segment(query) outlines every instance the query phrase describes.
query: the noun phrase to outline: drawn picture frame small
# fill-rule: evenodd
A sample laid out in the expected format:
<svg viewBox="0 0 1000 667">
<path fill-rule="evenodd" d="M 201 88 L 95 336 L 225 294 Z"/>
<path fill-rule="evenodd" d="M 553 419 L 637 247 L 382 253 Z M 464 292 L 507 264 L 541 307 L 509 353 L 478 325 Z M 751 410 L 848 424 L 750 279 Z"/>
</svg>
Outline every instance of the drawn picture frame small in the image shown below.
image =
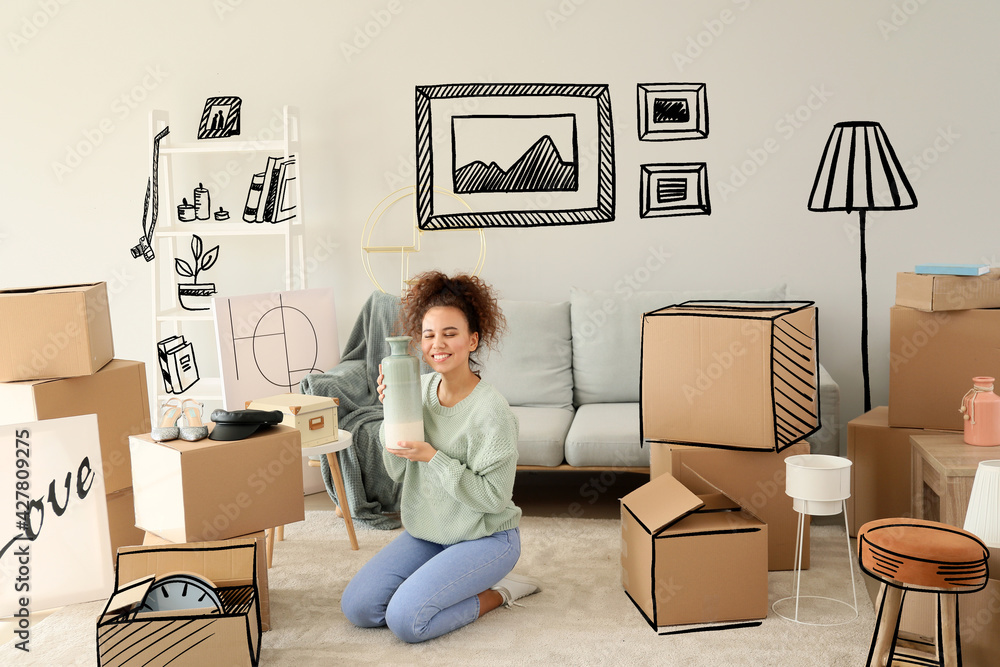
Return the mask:
<svg viewBox="0 0 1000 667">
<path fill-rule="evenodd" d="M 641 218 L 699 215 L 711 215 L 711 210 L 708 186 L 707 165 L 702 163 L 641 164 L 639 213 Z"/>
<path fill-rule="evenodd" d="M 637 110 L 638 136 L 641 141 L 666 141 L 707 138 L 709 131 L 709 122 L 706 83 L 650 83 L 637 85 Z"/>
<path fill-rule="evenodd" d="M 220 96 L 207 98 L 199 125 L 197 139 L 224 138 L 240 134 L 241 97 L 233 96 Z"/>
</svg>

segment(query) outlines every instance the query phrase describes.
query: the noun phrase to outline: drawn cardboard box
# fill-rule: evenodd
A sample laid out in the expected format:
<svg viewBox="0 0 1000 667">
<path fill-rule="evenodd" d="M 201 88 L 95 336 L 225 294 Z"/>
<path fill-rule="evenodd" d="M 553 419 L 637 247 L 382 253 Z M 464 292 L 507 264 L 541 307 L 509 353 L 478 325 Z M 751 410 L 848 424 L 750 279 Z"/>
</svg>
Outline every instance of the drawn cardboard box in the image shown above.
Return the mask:
<svg viewBox="0 0 1000 667">
<path fill-rule="evenodd" d="M 241 440 L 229 441 L 202 440 L 193 442 L 178 440 L 157 443 L 147 434 L 130 437 L 136 526 L 174 543 L 227 539 L 303 520 L 304 508 L 300 435 L 298 429 L 276 424 Z"/>
<path fill-rule="evenodd" d="M 645 619 L 659 634 L 758 625 L 768 612 L 768 526 L 702 480 L 691 490 L 671 475 L 661 475 L 621 499 L 621 560 L 623 588 Z"/>
<path fill-rule="evenodd" d="M 184 664 L 199 665 L 256 666 L 259 662 L 261 631 L 256 563 L 258 556 L 255 540 L 242 539 L 194 544 L 161 545 L 153 547 L 122 547 L 117 556 L 117 572 L 114 590 L 96 624 L 98 664 L 102 667 L 160 666 Z M 202 611 L 147 612 L 137 619 L 134 613 L 157 578 L 176 572 L 194 573 L 208 579 L 214 585 L 222 604 L 221 610 L 210 614 Z"/>
<path fill-rule="evenodd" d="M 266 554 L 266 536 L 264 530 L 259 532 L 237 537 L 232 540 L 254 539 L 257 546 L 257 553 L 262 556 L 256 559 L 256 573 L 258 589 L 257 588 L 262 632 L 271 630 L 270 622 L 269 587 Z M 140 543 L 145 547 L 168 545 L 174 544 L 152 533 L 140 531 Z M 206 544 L 204 543 L 188 543 L 192 544 Z"/>
<path fill-rule="evenodd" d="M 650 442 L 650 478 L 665 474 L 672 475 L 686 485 L 695 484 L 698 477 L 704 479 L 766 523 L 768 527 L 768 571 L 794 570 L 799 513 L 794 511 L 792 498 L 785 493 L 786 459 L 790 456 L 809 454 L 811 446 L 806 442 L 800 442 L 780 452 L 737 451 Z M 801 569 L 809 569 L 810 524 L 807 518 L 803 528 Z"/>
<path fill-rule="evenodd" d="M 338 440 L 339 433 L 337 408 L 339 404 L 339 398 L 288 393 L 245 402 L 247 409 L 272 410 L 279 410 L 285 414 L 282 424 L 299 430 L 302 438 L 302 447 L 316 446 Z"/>
<path fill-rule="evenodd" d="M 0 290 L 0 382 L 40 379 L 74 377 L 92 374 L 113 358 L 114 352 L 106 282 Z"/>
<path fill-rule="evenodd" d="M 817 308 L 809 301 L 755 302 L 729 301 L 690 301 L 649 312 L 643 315 L 640 379 L 640 413 L 641 437 L 646 440 L 732 449 L 780 451 L 819 430 L 820 424 Z"/>
</svg>

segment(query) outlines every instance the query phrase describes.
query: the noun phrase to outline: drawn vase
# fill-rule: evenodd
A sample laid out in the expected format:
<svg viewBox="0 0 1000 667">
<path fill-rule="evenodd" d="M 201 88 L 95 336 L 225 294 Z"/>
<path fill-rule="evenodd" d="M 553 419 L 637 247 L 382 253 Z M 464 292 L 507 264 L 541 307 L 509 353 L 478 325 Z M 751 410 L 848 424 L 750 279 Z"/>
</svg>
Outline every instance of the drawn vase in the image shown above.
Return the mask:
<svg viewBox="0 0 1000 667">
<path fill-rule="evenodd" d="M 210 310 L 212 297 L 216 294 L 216 288 L 214 283 L 178 283 L 178 297 L 180 305 L 184 310 L 193 311 L 201 311 Z"/>
<path fill-rule="evenodd" d="M 384 399 L 385 442 L 388 449 L 396 448 L 396 443 L 403 441 L 425 441 L 424 432 L 419 362 L 417 358 L 408 352 L 411 336 L 386 337 L 391 354 L 382 360 L 382 371 L 386 387 Z"/>
<path fill-rule="evenodd" d="M 994 377 L 979 376 L 973 378 L 974 386 L 964 396 L 960 410 L 963 414 L 964 420 L 964 442 L 969 445 L 984 446 L 993 446 L 1000 445 L 1000 396 L 994 393 Z"/>
</svg>

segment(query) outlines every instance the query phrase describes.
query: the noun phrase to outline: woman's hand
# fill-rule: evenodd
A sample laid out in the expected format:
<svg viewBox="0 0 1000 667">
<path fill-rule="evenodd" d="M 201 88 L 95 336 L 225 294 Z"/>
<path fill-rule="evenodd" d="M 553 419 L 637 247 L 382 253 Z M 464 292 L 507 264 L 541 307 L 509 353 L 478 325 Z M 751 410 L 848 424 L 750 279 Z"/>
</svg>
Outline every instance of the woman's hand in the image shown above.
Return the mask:
<svg viewBox="0 0 1000 667">
<path fill-rule="evenodd" d="M 428 462 L 433 458 L 437 451 L 434 447 L 427 442 L 417 441 L 404 441 L 399 443 L 403 447 L 397 448 L 387 447 L 387 451 L 397 456 L 411 461 Z"/>
<path fill-rule="evenodd" d="M 377 386 L 378 398 L 380 402 L 384 403 L 384 393 L 386 388 L 386 384 L 384 382 L 384 375 L 382 371 L 382 364 L 379 364 L 379 374 L 377 378 Z"/>
</svg>

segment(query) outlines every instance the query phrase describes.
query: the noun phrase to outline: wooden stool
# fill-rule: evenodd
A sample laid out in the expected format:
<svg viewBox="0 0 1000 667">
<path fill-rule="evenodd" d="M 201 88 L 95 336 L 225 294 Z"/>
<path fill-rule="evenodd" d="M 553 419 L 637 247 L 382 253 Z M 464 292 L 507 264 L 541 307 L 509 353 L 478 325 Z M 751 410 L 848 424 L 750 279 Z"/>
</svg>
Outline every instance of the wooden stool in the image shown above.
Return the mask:
<svg viewBox="0 0 1000 667">
<path fill-rule="evenodd" d="M 878 600 L 877 620 L 872 639 L 867 665 L 917 664 L 922 665 L 961 666 L 961 652 L 957 594 L 977 592 L 987 584 L 989 550 L 978 537 L 966 531 L 937 522 L 918 519 L 891 518 L 872 521 L 865 524 L 858 531 L 858 556 L 861 569 L 881 582 Z M 918 645 L 898 636 L 900 611 L 907 591 L 923 591 L 937 593 L 937 638 L 933 654 L 928 654 L 926 645 Z"/>
</svg>

